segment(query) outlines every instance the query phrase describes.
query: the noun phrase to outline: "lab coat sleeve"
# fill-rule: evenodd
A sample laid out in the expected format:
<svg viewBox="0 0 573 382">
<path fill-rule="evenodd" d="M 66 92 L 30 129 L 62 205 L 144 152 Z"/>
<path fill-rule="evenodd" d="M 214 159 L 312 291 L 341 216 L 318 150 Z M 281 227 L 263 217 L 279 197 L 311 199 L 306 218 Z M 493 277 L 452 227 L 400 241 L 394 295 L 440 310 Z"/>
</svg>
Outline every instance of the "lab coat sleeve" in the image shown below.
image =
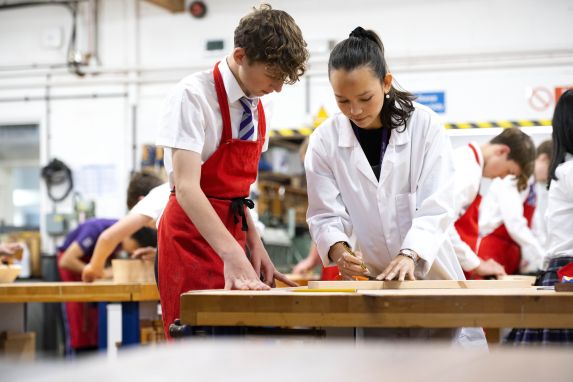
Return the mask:
<svg viewBox="0 0 573 382">
<path fill-rule="evenodd" d="M 401 247 L 415 250 L 423 261 L 421 270 L 423 275 L 428 272 L 440 248 L 449 237 L 448 229 L 453 223 L 455 214 L 454 209 L 454 202 L 451 194 L 454 186 L 454 173 L 452 149 L 448 138 L 442 125 L 438 121 L 435 116 L 429 120 L 429 126 L 416 126 L 412 128 L 427 129 L 424 145 L 424 154 L 420 169 L 415 172 L 417 178 L 410 181 L 416 185 L 416 208 L 410 229 L 407 233 Z"/>
<path fill-rule="evenodd" d="M 451 225 L 449 231 L 449 235 L 457 258 L 461 266 L 464 271 L 469 272 L 475 269 L 479 266 L 481 261 L 477 255 L 461 238 L 454 225 Z"/>
<path fill-rule="evenodd" d="M 522 200 L 514 184 L 506 183 L 506 187 L 500 187 L 498 197 L 503 222 L 511 238 L 521 247 L 522 259 L 521 271 L 526 272 L 535 271 L 541 268 L 544 251 L 528 226 L 527 221 L 523 214 L 523 207 Z"/>
<path fill-rule="evenodd" d="M 334 158 L 329 158 L 321 141 L 321 137 L 314 134 L 310 139 L 308 150 L 305 159 L 305 166 L 309 207 L 307 213 L 307 220 L 312 238 L 317 246 L 318 252 L 325 267 L 329 262 L 328 253 L 331 246 L 335 243 L 341 241 L 349 242 L 352 229 L 350 218 L 341 198 L 340 191 L 329 164 L 335 162 Z"/>
</svg>

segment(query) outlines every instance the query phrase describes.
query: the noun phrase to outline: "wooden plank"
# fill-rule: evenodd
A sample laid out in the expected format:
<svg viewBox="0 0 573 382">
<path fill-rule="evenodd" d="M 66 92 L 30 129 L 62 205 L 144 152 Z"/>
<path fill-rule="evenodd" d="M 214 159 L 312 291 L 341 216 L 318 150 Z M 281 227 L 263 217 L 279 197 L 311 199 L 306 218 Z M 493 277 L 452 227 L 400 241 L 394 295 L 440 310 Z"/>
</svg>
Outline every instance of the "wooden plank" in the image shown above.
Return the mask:
<svg viewBox="0 0 573 382">
<path fill-rule="evenodd" d="M 517 280 L 426 280 L 404 281 L 309 281 L 308 286 L 309 289 L 320 289 L 339 288 L 363 290 L 392 289 L 487 289 L 520 288 L 528 287 L 532 284 L 526 279 L 519 279 Z"/>
<path fill-rule="evenodd" d="M 498 280 L 505 281 L 523 281 L 527 282 L 531 285 L 533 286 L 536 280 L 536 276 L 518 275 L 504 275 L 498 277 Z"/>
<path fill-rule="evenodd" d="M 286 291 L 277 293 L 251 291 L 247 292 L 209 291 L 184 293 L 181 298 L 181 318 L 185 325 L 263 326 L 372 327 L 424 327 L 437 328 L 479 326 L 491 328 L 514 327 L 547 328 L 573 328 L 573 294 L 527 288 L 523 290 L 475 290 L 471 289 L 433 290 L 383 290 L 354 293 L 299 293 Z"/>
</svg>

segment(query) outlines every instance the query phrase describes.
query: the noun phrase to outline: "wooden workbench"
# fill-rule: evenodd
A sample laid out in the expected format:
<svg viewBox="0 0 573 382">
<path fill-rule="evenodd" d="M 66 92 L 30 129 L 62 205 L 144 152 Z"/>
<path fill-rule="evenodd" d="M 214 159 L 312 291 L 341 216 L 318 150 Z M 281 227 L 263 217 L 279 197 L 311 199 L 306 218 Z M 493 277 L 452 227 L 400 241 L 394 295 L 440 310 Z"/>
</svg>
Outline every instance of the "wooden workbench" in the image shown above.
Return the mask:
<svg viewBox="0 0 573 382">
<path fill-rule="evenodd" d="M 220 290 L 187 292 L 181 296 L 181 319 L 184 324 L 196 326 L 274 326 L 289 327 L 302 326 L 325 327 L 424 327 L 428 328 L 471 327 L 501 328 L 516 327 L 543 328 L 573 328 L 573 292 L 558 292 L 530 287 L 509 289 L 450 289 L 364 290 L 353 293 L 321 292 L 311 292 L 299 293 L 287 288 L 268 291 L 228 291 Z"/>
<path fill-rule="evenodd" d="M 140 303 L 148 304 L 147 310 L 157 311 L 156 302 L 160 300 L 156 283 L 114 283 L 110 281 L 98 281 L 94 283 L 70 282 L 32 282 L 0 284 L 0 331 L 6 330 L 19 332 L 26 331 L 26 303 L 88 302 L 99 302 L 99 348 L 107 348 L 110 353 L 115 354 L 116 350 L 115 341 L 108 341 L 107 333 L 118 333 L 117 328 L 121 328 L 118 335 L 123 345 L 140 343 Z M 107 303 L 121 303 L 121 313 L 109 315 Z"/>
<path fill-rule="evenodd" d="M 52 282 L 20 283 L 0 284 L 0 303 L 54 302 L 98 302 L 102 301 L 111 302 L 154 301 L 159 301 L 159 294 L 155 283 L 116 283 L 103 281 L 99 281 L 94 283 L 70 282 Z"/>
</svg>

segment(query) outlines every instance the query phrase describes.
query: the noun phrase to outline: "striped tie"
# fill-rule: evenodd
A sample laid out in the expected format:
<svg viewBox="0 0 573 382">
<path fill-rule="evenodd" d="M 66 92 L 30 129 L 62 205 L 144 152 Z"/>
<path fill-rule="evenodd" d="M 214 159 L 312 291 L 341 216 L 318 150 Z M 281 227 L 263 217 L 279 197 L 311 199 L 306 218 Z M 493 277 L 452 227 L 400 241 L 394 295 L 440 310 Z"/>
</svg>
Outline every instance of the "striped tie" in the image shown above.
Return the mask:
<svg viewBox="0 0 573 382">
<path fill-rule="evenodd" d="M 254 129 L 253 118 L 251 108 L 251 101 L 248 97 L 243 97 L 239 99 L 239 100 L 243 108 L 243 113 L 239 129 L 239 139 L 244 140 L 250 140 L 254 133 Z"/>
</svg>

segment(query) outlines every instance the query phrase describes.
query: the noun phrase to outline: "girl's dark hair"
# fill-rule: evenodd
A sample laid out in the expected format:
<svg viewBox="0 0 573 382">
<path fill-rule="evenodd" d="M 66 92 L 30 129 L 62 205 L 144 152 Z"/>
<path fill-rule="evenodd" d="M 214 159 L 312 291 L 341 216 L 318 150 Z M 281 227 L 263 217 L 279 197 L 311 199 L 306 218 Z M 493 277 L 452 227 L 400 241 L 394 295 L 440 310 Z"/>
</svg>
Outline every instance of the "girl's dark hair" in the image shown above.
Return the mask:
<svg viewBox="0 0 573 382">
<path fill-rule="evenodd" d="M 548 189 L 552 180 L 558 180 L 555 173 L 557 167 L 565 161 L 566 153 L 573 154 L 573 88 L 563 93 L 559 99 L 555 108 L 552 124 L 553 128 L 552 134 L 553 144 L 553 151 L 549 171 Z"/>
<path fill-rule="evenodd" d="M 388 72 L 388 68 L 384 56 L 384 47 L 382 42 L 378 35 L 372 30 L 365 30 L 361 27 L 357 27 L 350 34 L 348 38 L 338 43 L 331 52 L 328 65 L 328 71 L 330 76 L 331 71 L 341 69 L 349 71 L 365 66 L 371 69 L 378 79 L 383 80 Z M 414 109 L 412 102 L 415 98 L 414 95 L 406 91 L 398 89 L 393 84 L 388 94 L 389 98 L 385 100 L 380 115 L 383 126 L 391 129 L 395 129 L 401 126 L 405 126 Z"/>
</svg>

